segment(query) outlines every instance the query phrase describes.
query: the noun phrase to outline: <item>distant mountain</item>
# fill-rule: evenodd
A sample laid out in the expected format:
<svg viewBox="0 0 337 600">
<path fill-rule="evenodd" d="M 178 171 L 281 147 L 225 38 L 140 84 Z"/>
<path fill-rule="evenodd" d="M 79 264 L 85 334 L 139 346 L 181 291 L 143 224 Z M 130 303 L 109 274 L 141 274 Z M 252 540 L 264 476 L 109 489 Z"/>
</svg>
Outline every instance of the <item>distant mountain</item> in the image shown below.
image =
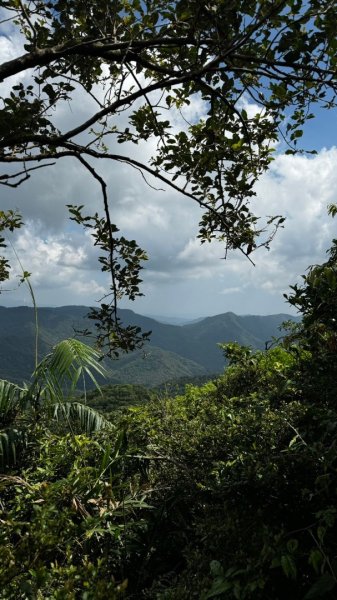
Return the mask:
<svg viewBox="0 0 337 600">
<path fill-rule="evenodd" d="M 164 350 L 149 344 L 144 350 L 135 352 L 122 357 L 119 361 L 110 362 L 108 379 L 118 383 L 131 383 L 149 387 L 158 386 L 165 382 L 185 378 L 191 379 L 204 374 L 207 372 L 203 366 L 189 359 L 170 351 Z"/>
<path fill-rule="evenodd" d="M 282 322 L 290 319 L 297 320 L 288 314 L 281 314 L 265 316 L 238 316 L 231 312 L 209 317 L 193 323 L 181 326 L 162 324 L 128 310 L 123 310 L 121 317 L 126 324 L 138 324 L 144 331 L 152 331 L 150 343 L 165 350 L 174 352 L 199 364 L 212 373 L 222 371 L 224 366 L 224 360 L 217 344 L 235 340 L 241 344 L 248 345 L 258 349 L 264 349 L 266 342 L 281 335 L 279 328 Z"/>
<path fill-rule="evenodd" d="M 178 325 L 178 326 L 192 323 L 196 321 L 202 319 L 195 319 L 180 317 L 166 316 L 158 315 L 154 314 L 154 315 L 150 314 L 152 315 L 143 315 L 149 318 L 153 319 L 160 323 L 167 324 Z"/>
<path fill-rule="evenodd" d="M 120 310 L 119 315 L 124 324 L 134 324 L 140 326 L 143 331 L 152 331 L 151 340 L 142 350 L 123 356 L 119 361 L 107 361 L 110 383 L 130 383 L 149 386 L 157 386 L 167 381 L 197 377 L 222 371 L 226 364 L 217 344 L 229 341 L 233 341 L 263 349 L 267 341 L 280 336 L 279 326 L 283 321 L 293 318 L 285 314 L 265 316 L 239 316 L 230 312 L 210 317 L 184 325 L 175 325 L 161 323 L 151 318 L 139 315 L 130 310 Z M 34 340 L 35 330 L 33 308 L 21 307 L 10 308 L 0 307 L 0 377 L 17 382 L 27 381 L 34 367 Z M 53 308 L 40 308 L 38 312 L 39 322 L 39 355 L 41 359 L 60 340 L 77 335 L 76 331 L 93 328 L 93 323 L 86 318 L 89 308 L 84 306 L 66 306 Z"/>
</svg>

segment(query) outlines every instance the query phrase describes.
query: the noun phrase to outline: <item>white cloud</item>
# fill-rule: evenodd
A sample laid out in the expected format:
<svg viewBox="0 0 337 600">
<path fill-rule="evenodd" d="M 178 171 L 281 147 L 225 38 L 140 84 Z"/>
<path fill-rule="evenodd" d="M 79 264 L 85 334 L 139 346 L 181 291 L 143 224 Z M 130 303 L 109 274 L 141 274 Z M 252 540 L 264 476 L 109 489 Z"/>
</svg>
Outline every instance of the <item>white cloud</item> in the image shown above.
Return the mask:
<svg viewBox="0 0 337 600">
<path fill-rule="evenodd" d="M 284 229 L 280 230 L 272 244 L 270 252 L 261 249 L 252 255 L 255 268 L 239 253 L 232 251 L 224 261 L 224 247 L 217 242 L 201 245 L 195 235 L 200 214 L 199 208 L 187 199 L 180 197 L 171 191 L 157 192 L 147 187 L 137 172 L 116 166 L 108 174 L 113 184 L 111 207 L 113 219 L 121 228 L 123 234 L 134 238 L 149 252 L 150 258 L 143 272 L 145 298 L 130 306 L 142 312 L 161 312 L 164 308 L 169 313 L 212 314 L 229 310 L 240 313 L 262 313 L 289 310 L 283 302 L 282 294 L 303 274 L 309 264 L 322 262 L 335 234 L 336 222 L 327 216 L 326 206 L 335 200 L 337 185 L 337 150 L 333 148 L 310 158 L 278 155 L 270 171 L 257 184 L 257 197 L 253 202 L 254 208 L 261 214 L 284 214 L 287 218 Z M 94 206 L 99 206 L 99 192 L 88 178 L 81 176 L 76 167 L 69 164 L 62 174 L 49 170 L 51 188 L 47 188 L 47 172 L 40 177 L 38 193 L 27 198 L 27 212 L 36 216 L 43 213 L 43 198 L 47 198 L 50 210 L 42 224 L 28 224 L 17 237 L 16 246 L 25 268 L 33 273 L 32 282 L 44 304 L 92 303 L 100 297 L 107 282 L 99 272 L 97 262 L 97 250 L 93 248 L 90 233 L 83 234 L 80 227 L 65 227 L 66 211 L 60 218 L 63 196 L 61 183 L 73 201 L 77 195 L 80 203 L 89 190 L 89 197 L 94 199 Z M 19 303 L 13 294 L 11 303 Z M 7 296 L 2 295 L 1 301 L 7 302 Z M 108 169 L 105 162 L 101 170 Z"/>
<path fill-rule="evenodd" d="M 93 254 L 96 253 L 88 236 L 67 235 L 62 233 L 57 235 L 44 234 L 41 225 L 28 222 L 22 230 L 15 235 L 15 240 L 11 252 L 11 245 L 8 253 L 12 264 L 11 279 L 3 289 L 14 289 L 14 294 L 8 294 L 4 292 L 3 299 L 11 304 L 29 299 L 28 290 L 23 286 L 17 291 L 17 286 L 22 274 L 21 264 L 23 269 L 31 273 L 30 281 L 38 302 L 46 303 L 42 298 L 48 298 L 47 303 L 52 305 L 61 303 L 68 304 L 71 297 L 73 303 L 92 303 L 105 293 L 106 289 L 102 276 L 97 269 L 97 260 L 93 261 Z M 94 273 L 92 268 L 94 263 Z"/>
<path fill-rule="evenodd" d="M 241 110 L 243 109 L 246 110 L 248 118 L 250 119 L 254 117 L 258 114 L 262 114 L 262 116 L 265 112 L 265 109 L 256 103 L 252 102 L 247 96 L 248 95 L 244 94 L 238 103 L 237 107 Z"/>
<path fill-rule="evenodd" d="M 6 62 L 13 59 L 17 54 L 16 45 L 11 38 L 3 36 L 0 36 L 0 54 L 3 59 L 4 62 Z"/>
<path fill-rule="evenodd" d="M 88 281 L 74 281 L 69 285 L 70 291 L 80 296 L 85 295 L 86 297 L 90 296 L 91 297 L 98 297 L 103 295 L 106 293 L 106 289 L 96 281 L 93 278 Z"/>
<path fill-rule="evenodd" d="M 190 100 L 190 104 L 185 106 L 180 110 L 173 106 L 170 109 L 170 118 L 173 124 L 173 129 L 178 131 L 183 130 L 187 130 L 189 124 L 193 124 L 197 122 L 201 119 L 206 119 L 207 115 L 208 108 L 202 98 L 200 93 L 191 95 L 189 99 Z M 165 113 L 162 115 L 165 116 Z"/>
<path fill-rule="evenodd" d="M 224 261 L 225 249 L 223 244 L 217 242 L 201 244 L 199 238 L 193 238 L 188 240 L 181 252 L 179 252 L 176 258 L 176 268 L 183 272 L 184 272 L 186 278 L 209 279 L 217 276 L 224 268 Z"/>
<path fill-rule="evenodd" d="M 248 286 L 244 285 L 241 287 L 232 287 L 224 288 L 221 293 L 224 295 L 234 294 L 236 293 L 240 293 L 244 290 L 243 289 L 247 287 Z"/>
</svg>

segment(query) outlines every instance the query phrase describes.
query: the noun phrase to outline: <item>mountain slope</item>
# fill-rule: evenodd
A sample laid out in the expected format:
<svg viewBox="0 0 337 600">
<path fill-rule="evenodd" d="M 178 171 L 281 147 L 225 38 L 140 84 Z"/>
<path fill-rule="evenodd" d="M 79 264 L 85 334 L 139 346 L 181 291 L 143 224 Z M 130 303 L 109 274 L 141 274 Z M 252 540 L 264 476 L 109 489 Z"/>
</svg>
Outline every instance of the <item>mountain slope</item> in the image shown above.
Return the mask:
<svg viewBox="0 0 337 600">
<path fill-rule="evenodd" d="M 145 351 L 138 351 L 123 357 L 117 361 L 110 363 L 108 378 L 115 382 L 122 383 L 126 382 L 150 387 L 157 386 L 165 382 L 182 378 L 192 378 L 197 376 L 206 374 L 206 369 L 200 364 L 172 352 L 150 345 Z"/>
<path fill-rule="evenodd" d="M 281 334 L 279 328 L 282 322 L 294 318 L 285 314 L 262 316 L 238 316 L 231 312 L 209 317 L 193 323 L 181 326 L 166 325 L 132 312 L 133 311 L 121 311 L 123 320 L 128 323 L 135 323 L 145 330 L 152 331 L 151 338 L 151 344 L 178 354 L 201 364 L 210 372 L 221 371 L 224 366 L 224 360 L 217 344 L 232 341 L 236 341 L 244 345 L 249 345 L 259 349 L 264 349 L 266 343 L 274 337 L 278 338 Z"/>
<path fill-rule="evenodd" d="M 151 342 L 145 345 L 143 351 L 124 356 L 118 361 L 108 361 L 109 381 L 116 383 L 133 383 L 145 385 L 159 385 L 168 380 L 195 376 L 222 371 L 226 363 L 217 344 L 234 340 L 263 350 L 266 342 L 274 336 L 279 337 L 279 325 L 290 316 L 285 314 L 265 316 L 238 316 L 231 312 L 206 318 L 199 321 L 181 326 L 160 323 L 151 318 L 139 315 L 130 310 L 119 310 L 119 316 L 125 324 L 134 324 L 140 326 L 143 331 L 151 331 Z M 34 313 L 32 308 L 24 307 L 6 308 L 0 306 L 0 377 L 18 382 L 28 379 L 34 367 Z M 39 354 L 40 358 L 50 351 L 53 346 L 62 339 L 73 337 L 86 328 L 93 330 L 93 323 L 86 318 L 89 308 L 84 306 L 66 306 L 54 308 L 40 308 L 38 312 L 39 326 Z"/>
</svg>

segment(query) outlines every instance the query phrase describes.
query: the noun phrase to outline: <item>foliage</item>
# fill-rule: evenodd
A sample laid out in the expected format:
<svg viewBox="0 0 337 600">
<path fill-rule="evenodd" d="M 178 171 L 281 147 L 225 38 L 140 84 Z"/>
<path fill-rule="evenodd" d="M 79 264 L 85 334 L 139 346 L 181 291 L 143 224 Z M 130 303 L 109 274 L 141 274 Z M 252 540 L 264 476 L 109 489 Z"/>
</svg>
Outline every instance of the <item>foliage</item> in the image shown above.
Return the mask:
<svg viewBox="0 0 337 600">
<path fill-rule="evenodd" d="M 103 375 L 105 371 L 98 361 L 99 353 L 76 339 L 69 339 L 61 342 L 38 364 L 33 374 L 31 384 L 24 388 L 0 379 L 0 463 L 2 467 L 10 466 L 16 462 L 17 449 L 27 445 L 29 436 L 34 430 L 36 424 L 42 417 L 47 425 L 51 418 L 54 422 L 65 421 L 70 427 L 75 428 L 77 424 L 82 431 L 90 432 L 108 425 L 107 421 L 99 414 L 84 404 L 73 402 L 79 380 L 86 375 L 97 385 L 93 372 Z"/>
<path fill-rule="evenodd" d="M 104 414 L 115 413 L 118 411 L 124 410 L 132 406 L 137 406 L 149 401 L 153 396 L 153 392 L 143 386 L 127 384 L 103 385 L 100 391 L 94 390 L 88 392 L 86 396 L 86 400 L 89 406 Z"/>
<path fill-rule="evenodd" d="M 0 248 L 6 248 L 7 244 L 5 242 L 5 238 L 1 235 L 5 230 L 12 232 L 16 229 L 20 228 L 23 224 L 20 216 L 11 210 L 6 211 L 0 210 Z M 9 269 L 10 267 L 9 262 L 4 256 L 0 256 L 0 283 L 7 280 L 9 277 Z"/>
<path fill-rule="evenodd" d="M 79 380 L 83 379 L 87 375 L 94 384 L 99 387 L 95 378 L 94 373 L 104 376 L 106 371 L 99 362 L 100 354 L 94 349 L 76 339 L 68 339 L 61 342 L 54 347 L 52 352 L 43 359 L 34 371 L 31 389 L 32 394 L 37 392 L 45 398 L 53 401 L 57 400 L 72 399 L 75 393 Z"/>
<path fill-rule="evenodd" d="M 94 242 L 102 251 L 100 261 L 102 269 L 110 273 L 111 285 L 100 309 L 91 314 L 97 322 L 100 341 L 111 353 L 141 345 L 143 338 L 141 332 L 122 327 L 117 314 L 117 300 L 124 294 L 132 299 L 140 294 L 140 272 L 146 255 L 134 240 L 126 240 L 110 218 L 108 189 L 94 159 L 103 158 L 129 165 L 154 181 L 178 191 L 198 204 L 202 210 L 199 231 L 201 243 L 218 238 L 224 245 L 224 254 L 230 249 L 237 249 L 248 257 L 259 244 L 268 247 L 284 218 L 276 214 L 260 224 L 249 204 L 256 180 L 270 165 L 274 145 L 280 137 L 286 140 L 289 153 L 295 153 L 306 121 L 313 117 L 310 106 L 315 102 L 328 109 L 335 105 L 336 77 L 335 3 L 330 0 L 237 0 L 200 3 L 195 0 L 148 0 L 103 0 L 99 3 L 68 0 L 42 1 L 1 0 L 1 25 L 20 32 L 24 53 L 0 65 L 0 80 L 5 83 L 0 109 L 0 160 L 4 168 L 0 183 L 14 189 L 28 179 L 35 170 L 54 164 L 56 160 L 72 157 L 95 179 L 102 192 L 102 215 L 83 215 L 82 206 L 70 206 L 71 218 L 93 231 Z M 74 110 L 77 120 L 70 129 L 61 130 L 57 109 L 66 102 L 77 101 L 80 93 L 85 94 L 92 111 L 81 120 Z M 133 144 L 144 144 L 150 140 L 155 151 L 148 163 L 133 158 Z M 200 113 L 188 123 L 184 111 L 196 99 L 201 105 Z M 125 145 L 124 153 L 111 150 L 115 144 Z M 8 275 L 8 263 L 2 263 L 2 279 Z M 250 101 L 259 108 L 253 113 L 246 108 Z M 176 116 L 186 119 L 179 129 Z"/>
<path fill-rule="evenodd" d="M 55 428 L 42 411 L 27 446 L 11 469 L 1 476 L 0 584 L 4 600 L 39 598 L 79 600 L 122 597 L 158 600 L 222 599 L 227 600 L 285 600 L 289 598 L 334 600 L 337 591 L 336 430 L 337 419 L 335 366 L 330 347 L 316 335 L 321 323 L 332 336 L 335 321 L 330 322 L 335 300 L 328 273 L 336 268 L 335 242 L 325 265 L 312 267 L 302 287 L 293 286 L 292 300 L 303 309 L 303 319 L 279 345 L 263 352 L 230 343 L 222 346 L 230 364 L 221 377 L 200 387 L 189 385 L 182 396 L 155 398 L 115 415 L 110 428 L 80 435 L 68 430 L 64 421 Z M 3 419 L 17 422 L 20 396 L 15 385 L 1 384 L 7 395 L 2 410 Z"/>
<path fill-rule="evenodd" d="M 119 480 L 115 486 L 116 475 L 120 443 L 118 436 L 103 447 L 98 441 L 90 440 L 84 436 L 64 435 L 60 437 L 46 433 L 40 429 L 32 464 L 18 476 L 6 475 L 1 477 L 2 511 L 1 545 L 3 550 L 0 571 L 2 598 L 14 599 L 38 598 L 100 600 L 120 597 L 126 585 L 125 578 L 116 583 L 113 575 L 119 551 L 123 554 L 122 535 L 127 520 L 128 535 L 133 536 L 133 510 L 145 503 L 135 492 L 128 491 Z"/>
<path fill-rule="evenodd" d="M 333 240 L 332 246 L 328 252 L 328 260 L 321 265 L 312 266 L 307 275 L 303 276 L 304 284 L 291 286 L 292 292 L 287 298 L 290 304 L 298 308 L 303 316 L 302 326 L 295 330 L 292 339 L 300 342 L 301 347 L 308 351 L 308 356 L 301 375 L 305 387 L 310 395 L 320 401 L 333 402 L 336 396 L 337 366 L 336 356 L 337 344 L 337 305 L 336 301 L 337 279 L 337 240 Z"/>
<path fill-rule="evenodd" d="M 302 359 L 287 350 L 277 348 L 266 353 L 251 354 L 252 368 L 247 378 L 247 355 L 242 355 L 217 382 L 198 388 L 189 387 L 184 396 L 135 411 L 130 429 L 133 443 L 148 449 L 143 458 L 148 460 L 152 480 L 156 485 L 161 508 L 153 517 L 154 538 L 151 542 L 153 557 L 147 564 L 148 581 L 151 587 L 151 598 L 268 598 L 330 598 L 329 592 L 336 589 L 336 575 L 334 559 L 336 551 L 334 448 L 336 409 L 304 402 L 296 382 Z M 170 571 L 177 577 L 174 585 L 166 583 Z M 150 580 L 155 567 L 155 579 Z"/>
<path fill-rule="evenodd" d="M 225 356 L 229 362 L 229 366 L 226 371 L 229 379 L 222 380 L 220 386 L 223 393 L 238 396 L 245 394 L 249 390 L 267 394 L 270 399 L 283 397 L 289 393 L 290 395 L 294 393 L 294 385 L 291 379 L 288 378 L 287 373 L 293 369 L 298 358 L 293 355 L 280 346 L 274 348 L 268 352 L 256 351 L 249 347 L 241 346 L 235 342 L 234 343 L 220 344 L 223 350 Z M 228 384 L 229 380 L 229 389 L 227 388 Z M 240 368 L 236 367 L 240 364 Z"/>
</svg>

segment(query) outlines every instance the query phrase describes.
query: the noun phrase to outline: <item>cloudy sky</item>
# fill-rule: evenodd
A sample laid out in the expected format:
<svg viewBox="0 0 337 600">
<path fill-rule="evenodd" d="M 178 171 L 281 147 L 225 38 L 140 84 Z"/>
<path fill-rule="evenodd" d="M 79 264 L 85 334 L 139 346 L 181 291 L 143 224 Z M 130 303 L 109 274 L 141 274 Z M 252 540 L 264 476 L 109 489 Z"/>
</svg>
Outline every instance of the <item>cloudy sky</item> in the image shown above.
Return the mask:
<svg viewBox="0 0 337 600">
<path fill-rule="evenodd" d="M 231 311 L 241 314 L 267 314 L 291 311 L 283 297 L 289 285 L 298 281 L 309 265 L 323 261 L 332 239 L 336 234 L 337 221 L 327 216 L 327 205 L 337 200 L 337 113 L 318 111 L 316 119 L 308 124 L 303 141 L 303 147 L 317 150 L 317 156 L 286 156 L 280 144 L 270 171 L 260 180 L 256 188 L 257 195 L 253 205 L 259 215 L 283 214 L 286 218 L 284 229 L 280 230 L 269 252 L 263 249 L 254 253 L 255 268 L 240 254 L 232 253 L 224 260 L 224 248 L 218 243 L 200 245 L 196 237 L 201 211 L 194 203 L 170 190 L 155 190 L 146 185 L 138 172 L 129 167 L 101 160 L 97 168 L 108 184 L 112 219 L 126 236 L 133 238 L 148 252 L 149 259 L 143 272 L 143 297 L 135 302 L 120 304 L 142 314 L 176 316 L 193 318 Z M 75 304 L 94 305 L 105 292 L 108 282 L 97 266 L 97 254 L 90 236 L 69 221 L 66 204 L 85 204 L 89 214 L 100 209 L 101 198 L 99 186 L 75 161 L 63 158 L 56 166 L 36 172 L 29 181 L 17 189 L 1 188 L 0 210 L 17 209 L 23 216 L 25 227 L 9 238 L 24 268 L 32 273 L 31 280 L 38 304 L 43 307 Z M 20 268 L 11 248 L 8 249 L 12 264 L 12 279 L 1 289 L 0 304 L 7 306 L 30 304 L 29 292 L 24 285 L 19 285 Z M 93 110 L 91 104 L 79 92 L 72 105 L 64 104 L 56 116 L 62 126 L 76 124 Z M 17 55 L 20 50 L 20 42 L 9 28 L 0 37 L 0 56 L 5 60 Z M 187 117 L 192 120 L 201 116 L 201 103 L 195 98 L 189 108 Z M 151 144 L 136 147 L 135 158 L 151 153 Z M 181 126 L 177 115 L 176 126 Z"/>
</svg>

